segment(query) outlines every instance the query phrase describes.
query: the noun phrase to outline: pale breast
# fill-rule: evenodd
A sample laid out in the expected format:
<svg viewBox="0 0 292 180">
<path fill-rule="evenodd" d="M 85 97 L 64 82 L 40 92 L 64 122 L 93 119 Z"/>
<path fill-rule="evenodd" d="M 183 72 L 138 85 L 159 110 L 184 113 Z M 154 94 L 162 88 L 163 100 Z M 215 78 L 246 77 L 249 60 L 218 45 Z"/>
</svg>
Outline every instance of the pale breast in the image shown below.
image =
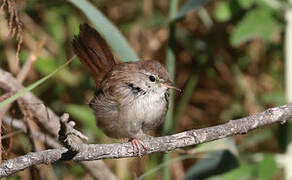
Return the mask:
<svg viewBox="0 0 292 180">
<path fill-rule="evenodd" d="M 129 119 L 131 119 L 131 122 L 137 120 L 138 125 L 144 131 L 150 130 L 155 128 L 161 124 L 164 120 L 168 107 L 168 93 L 167 91 L 160 94 L 156 93 L 148 93 L 143 96 L 141 96 L 133 101 L 133 103 L 129 109 L 129 115 L 130 115 Z"/>
</svg>

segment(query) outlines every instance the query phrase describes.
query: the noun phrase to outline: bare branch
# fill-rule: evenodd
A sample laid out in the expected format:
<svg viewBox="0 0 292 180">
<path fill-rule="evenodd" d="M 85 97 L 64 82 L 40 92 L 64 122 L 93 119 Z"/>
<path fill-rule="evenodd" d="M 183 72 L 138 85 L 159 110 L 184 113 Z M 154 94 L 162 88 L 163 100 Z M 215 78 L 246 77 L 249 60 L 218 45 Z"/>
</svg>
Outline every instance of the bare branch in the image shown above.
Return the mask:
<svg viewBox="0 0 292 180">
<path fill-rule="evenodd" d="M 100 161 L 84 161 L 79 163 L 88 171 L 88 172 L 93 178 L 97 180 L 100 179 L 115 180 L 117 179 L 104 162 L 99 160 Z M 60 148 L 62 147 L 57 141 L 49 136 L 37 130 L 32 132 L 32 136 L 36 137 L 37 138 L 44 143 L 54 148 Z M 8 116 L 4 116 L 3 121 L 6 125 L 9 125 L 24 132 L 28 131 L 26 126 L 25 126 L 24 122 L 20 120 L 14 119 Z"/>
<path fill-rule="evenodd" d="M 26 78 L 28 74 L 33 66 L 38 57 L 39 54 L 42 49 L 43 46 L 45 42 L 45 38 L 42 38 L 41 40 L 37 42 L 36 47 L 31 52 L 25 63 L 20 71 L 17 75 L 17 79 L 22 83 Z"/>
<path fill-rule="evenodd" d="M 238 134 L 244 134 L 253 129 L 254 129 L 277 122 L 284 123 L 292 117 L 292 103 L 282 106 L 272 108 L 260 113 L 236 120 L 231 120 L 227 123 L 211 127 L 195 130 L 191 130 L 168 136 L 156 137 L 143 142 L 148 146 L 147 153 L 144 149 L 142 155 L 158 152 L 167 152 L 179 148 L 203 143 Z M 63 160 L 88 161 L 112 158 L 120 158 L 133 157 L 138 156 L 130 143 L 116 143 L 114 144 L 89 144 L 84 152 L 74 153 L 65 148 L 53 149 L 31 153 L 12 159 L 3 162 L 0 166 L 0 177 L 3 177 L 24 169 L 31 166 L 44 163 L 47 164 Z"/>
<path fill-rule="evenodd" d="M 60 124 L 61 124 L 59 132 L 59 141 L 68 149 L 73 152 L 81 152 L 86 149 L 86 146 L 88 146 L 81 141 L 83 140 L 88 140 L 88 138 L 79 131 L 75 129 L 74 130 L 75 122 L 73 121 L 69 121 L 69 114 L 66 113 L 62 115 L 60 119 Z"/>
<path fill-rule="evenodd" d="M 62 147 L 57 140 L 56 140 L 49 136 L 45 134 L 40 132 L 41 131 L 33 130 L 35 131 L 31 131 L 31 135 L 38 139 L 49 146 L 55 148 L 60 148 Z M 19 129 L 23 131 L 25 133 L 27 133 L 27 127 L 24 122 L 20 120 L 14 119 L 13 118 L 8 116 L 4 116 L 3 119 L 3 123 L 6 123 L 4 124 L 9 125 L 17 129 Z"/>
</svg>

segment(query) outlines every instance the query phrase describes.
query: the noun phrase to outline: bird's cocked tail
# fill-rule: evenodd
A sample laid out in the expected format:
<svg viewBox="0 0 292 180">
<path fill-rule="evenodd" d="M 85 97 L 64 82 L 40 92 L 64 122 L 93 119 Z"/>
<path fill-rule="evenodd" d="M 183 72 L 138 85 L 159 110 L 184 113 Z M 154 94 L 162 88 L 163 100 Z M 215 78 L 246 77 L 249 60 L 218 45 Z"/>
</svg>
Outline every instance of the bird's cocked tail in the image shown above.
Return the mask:
<svg viewBox="0 0 292 180">
<path fill-rule="evenodd" d="M 99 33 L 94 29 L 87 24 L 85 23 L 81 25 L 80 26 L 80 31 L 78 35 L 74 37 L 72 44 L 74 53 L 79 57 L 80 61 L 88 67 L 91 72 L 96 83 L 98 85 L 103 78 L 107 72 L 111 70 L 113 66 L 117 64 L 117 62 L 114 57 L 110 49 L 105 41 Z"/>
</svg>

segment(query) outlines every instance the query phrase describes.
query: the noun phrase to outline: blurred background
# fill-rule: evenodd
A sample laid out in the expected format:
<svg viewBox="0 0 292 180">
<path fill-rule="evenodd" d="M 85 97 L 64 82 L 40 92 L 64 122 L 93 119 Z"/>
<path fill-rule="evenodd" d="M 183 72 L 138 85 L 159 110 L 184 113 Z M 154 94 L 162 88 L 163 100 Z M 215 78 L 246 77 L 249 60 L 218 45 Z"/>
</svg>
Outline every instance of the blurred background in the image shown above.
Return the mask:
<svg viewBox="0 0 292 180">
<path fill-rule="evenodd" d="M 50 0 L 15 0 L 3 0 L 0 15 L 0 67 L 16 75 L 33 52 L 36 58 L 23 84 L 26 86 L 48 75 L 73 56 L 71 42 L 74 35 L 78 34 L 80 24 L 86 22 L 94 26 L 106 39 L 120 61 L 132 61 L 140 59 L 151 59 L 159 61 L 167 66 L 175 83 L 184 92 L 172 94 L 172 103 L 165 123 L 153 133 L 157 136 L 167 135 L 187 130 L 208 127 L 253 114 L 271 107 L 286 104 L 285 83 L 285 72 L 290 72 L 288 65 L 289 52 L 283 49 L 289 46 L 289 23 L 285 17 L 292 7 L 287 1 L 273 0 L 142 0 L 89 0 Z M 116 160 L 109 159 L 104 161 L 118 179 L 156 179 L 161 180 L 188 179 L 291 179 L 292 157 L 289 147 L 291 134 L 288 124 L 277 124 L 258 129 L 244 135 L 240 135 L 213 142 L 181 149 L 166 153 L 158 153 L 139 158 L 120 159 Z M 93 95 L 96 86 L 88 71 L 77 59 L 36 88 L 32 92 L 59 115 L 67 111 L 77 124 L 77 128 L 89 137 L 89 143 L 104 143 L 121 142 L 107 137 L 95 125 L 95 117 L 87 105 Z M 3 123 L 2 128 L 2 136 L 11 135 L 2 139 L 3 146 L 2 159 L 9 159 L 32 151 L 32 146 L 27 135 Z M 84 167 L 77 163 L 70 161 L 52 164 L 50 171 L 51 175 L 43 175 L 40 179 L 92 179 Z M 9 179 L 38 179 L 30 168 L 6 178 Z M 16 104 L 8 111 L 11 116 L 20 117 Z M 17 12 L 19 18 L 11 18 L 12 12 Z M 19 62 L 16 56 L 18 52 L 18 45 L 20 41 Z M 15 31 L 14 37 L 8 36 L 9 31 Z M 0 90 L 1 96 L 5 92 Z"/>
</svg>

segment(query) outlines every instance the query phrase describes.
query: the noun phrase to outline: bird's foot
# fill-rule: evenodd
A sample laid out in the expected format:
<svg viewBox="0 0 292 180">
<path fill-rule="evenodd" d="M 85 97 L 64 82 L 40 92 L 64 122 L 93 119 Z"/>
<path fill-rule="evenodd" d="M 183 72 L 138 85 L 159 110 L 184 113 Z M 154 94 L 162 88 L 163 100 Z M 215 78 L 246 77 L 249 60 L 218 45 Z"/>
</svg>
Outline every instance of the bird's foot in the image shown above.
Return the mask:
<svg viewBox="0 0 292 180">
<path fill-rule="evenodd" d="M 147 148 L 145 144 L 143 143 L 144 142 L 138 139 L 134 138 L 130 140 L 132 141 L 131 142 L 133 146 L 133 148 L 136 148 L 138 152 L 138 156 L 141 158 L 142 157 L 141 150 L 140 146 L 143 146 L 141 147 L 145 150 L 147 150 Z"/>
</svg>

